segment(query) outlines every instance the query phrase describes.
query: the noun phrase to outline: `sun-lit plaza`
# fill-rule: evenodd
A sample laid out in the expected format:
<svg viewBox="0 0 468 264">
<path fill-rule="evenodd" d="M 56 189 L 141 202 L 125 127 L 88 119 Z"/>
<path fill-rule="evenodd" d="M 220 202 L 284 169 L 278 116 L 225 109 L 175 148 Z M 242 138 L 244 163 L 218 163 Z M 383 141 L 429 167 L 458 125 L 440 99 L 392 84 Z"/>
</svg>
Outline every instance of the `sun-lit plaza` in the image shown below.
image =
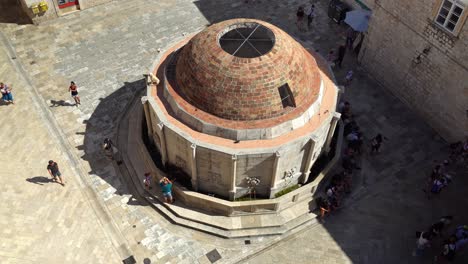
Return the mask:
<svg viewBox="0 0 468 264">
<path fill-rule="evenodd" d="M 384 0 L 347 1 L 186 0 L 3 0 L 0 18 L 0 82 L 4 83 L 0 108 L 0 145 L 2 161 L 0 196 L 0 263 L 352 263 L 468 263 L 468 231 L 461 230 L 468 222 L 466 190 L 468 185 L 467 149 L 468 123 L 468 31 L 466 23 L 468 8 L 467 0 L 429 0 L 419 3 Z M 440 225 L 441 232 L 432 225 L 448 215 L 452 221 Z M 63 183 L 51 167 L 48 160 L 58 163 Z M 430 236 L 425 243 L 420 232 Z"/>
</svg>

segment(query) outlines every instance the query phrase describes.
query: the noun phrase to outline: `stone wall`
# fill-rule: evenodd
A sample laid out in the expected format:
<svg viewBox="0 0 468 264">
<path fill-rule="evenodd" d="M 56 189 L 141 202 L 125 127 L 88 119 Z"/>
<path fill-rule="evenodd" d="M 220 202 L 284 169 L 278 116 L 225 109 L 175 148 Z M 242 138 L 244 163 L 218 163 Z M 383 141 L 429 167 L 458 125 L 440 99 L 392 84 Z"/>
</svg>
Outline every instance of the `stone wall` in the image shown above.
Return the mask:
<svg viewBox="0 0 468 264">
<path fill-rule="evenodd" d="M 232 155 L 227 154 L 222 152 L 199 146 L 196 149 L 196 157 L 197 179 L 198 190 L 207 193 L 213 193 L 225 197 L 229 197 L 230 185 L 232 166 Z"/>
<path fill-rule="evenodd" d="M 59 14 L 58 13 L 58 8 L 55 0 L 44 0 L 48 5 L 48 9 L 46 12 L 42 12 L 38 14 L 33 14 L 31 7 L 31 5 L 37 4 L 41 2 L 41 0 L 22 0 L 22 4 L 24 9 L 28 16 L 32 19 L 33 23 L 37 24 L 41 22 L 56 18 Z"/>
<path fill-rule="evenodd" d="M 440 2 L 435 0 L 408 1 L 400 0 L 381 0 L 375 2 L 373 13 L 366 38 L 360 53 L 360 60 L 365 69 L 379 81 L 423 117 L 443 137 L 449 141 L 459 140 L 468 134 L 468 120 L 467 116 L 468 104 L 468 25 L 464 25 L 459 34 L 455 36 L 434 24 L 434 16 L 440 6 Z"/>
<path fill-rule="evenodd" d="M 236 181 L 237 193 L 236 198 L 248 193 L 248 187 L 246 179 L 248 177 L 254 177 L 260 179 L 260 184 L 256 188 L 256 194 L 263 196 L 268 196 L 269 194 L 272 175 L 275 171 L 274 165 L 275 157 L 274 153 L 266 153 L 262 154 L 255 154 L 241 155 L 237 156 L 237 166 Z"/>
<path fill-rule="evenodd" d="M 274 197 L 274 194 L 289 186 L 304 182 L 304 177 L 323 149 L 328 133 L 332 116 L 325 120 L 319 128 L 304 136 L 274 147 L 262 148 L 260 141 L 257 149 L 233 149 L 216 145 L 198 140 L 181 131 L 167 120 L 161 120 L 158 108 L 155 107 L 154 99 L 150 98 L 151 103 L 147 103 L 147 116 L 148 132 L 161 154 L 163 163 L 174 165 L 182 170 L 191 177 L 192 185 L 202 192 L 215 194 L 220 197 L 238 198 L 248 193 L 247 177 L 254 177 L 260 179 L 260 183 L 256 188 L 257 197 Z M 285 177 L 286 174 L 293 177 Z"/>
</svg>

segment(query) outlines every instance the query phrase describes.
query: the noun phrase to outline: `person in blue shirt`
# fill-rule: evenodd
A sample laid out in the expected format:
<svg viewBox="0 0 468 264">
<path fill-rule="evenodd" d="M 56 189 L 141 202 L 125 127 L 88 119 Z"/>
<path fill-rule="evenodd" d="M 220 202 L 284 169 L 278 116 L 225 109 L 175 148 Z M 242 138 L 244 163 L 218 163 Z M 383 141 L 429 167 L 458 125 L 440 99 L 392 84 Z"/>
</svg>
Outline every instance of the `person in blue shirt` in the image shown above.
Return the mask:
<svg viewBox="0 0 468 264">
<path fill-rule="evenodd" d="M 160 181 L 160 187 L 161 185 L 163 195 L 166 203 L 173 203 L 174 200 L 172 194 L 172 183 L 167 177 L 163 177 Z"/>
</svg>

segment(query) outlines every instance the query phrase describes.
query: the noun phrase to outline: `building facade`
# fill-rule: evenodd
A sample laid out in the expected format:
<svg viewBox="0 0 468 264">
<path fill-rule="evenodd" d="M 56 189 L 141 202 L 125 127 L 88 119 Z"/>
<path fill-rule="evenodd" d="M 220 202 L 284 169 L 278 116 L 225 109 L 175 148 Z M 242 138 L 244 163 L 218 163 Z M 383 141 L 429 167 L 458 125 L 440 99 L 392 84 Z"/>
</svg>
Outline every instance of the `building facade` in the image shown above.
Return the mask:
<svg viewBox="0 0 468 264">
<path fill-rule="evenodd" d="M 396 0 L 367 0 L 363 1 L 347 0 L 355 8 L 360 8 L 364 5 L 372 10 L 372 15 L 362 48 L 359 55 L 359 60 L 367 71 L 378 81 L 389 89 L 418 113 L 444 138 L 448 141 L 456 141 L 468 136 L 468 26 L 466 21 L 468 13 L 468 0 L 420 0 L 416 1 Z"/>
<path fill-rule="evenodd" d="M 7 14 L 11 12 L 18 14 L 14 19 L 14 21 L 5 21 L 15 23 L 27 20 L 35 24 L 37 24 L 73 12 L 86 9 L 91 7 L 113 1 L 114 0 L 2 0 L 5 12 Z"/>
</svg>

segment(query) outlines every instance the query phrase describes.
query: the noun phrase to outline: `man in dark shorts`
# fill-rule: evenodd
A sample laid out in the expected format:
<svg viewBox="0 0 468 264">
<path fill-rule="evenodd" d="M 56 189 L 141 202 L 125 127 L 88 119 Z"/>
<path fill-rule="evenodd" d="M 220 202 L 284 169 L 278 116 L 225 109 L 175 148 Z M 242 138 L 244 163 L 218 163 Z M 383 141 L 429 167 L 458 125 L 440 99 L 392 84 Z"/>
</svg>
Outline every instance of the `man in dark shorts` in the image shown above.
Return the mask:
<svg viewBox="0 0 468 264">
<path fill-rule="evenodd" d="M 53 179 L 53 181 L 58 182 L 57 180 L 57 176 L 60 180 L 60 182 L 59 183 L 63 186 L 65 186 L 65 184 L 62 177 L 61 178 L 61 174 L 59 170 L 58 164 L 52 160 L 49 160 L 47 168 L 47 170 Z"/>
<path fill-rule="evenodd" d="M 69 87 L 69 91 L 71 92 L 71 96 L 72 96 L 75 102 L 76 107 L 77 106 L 81 104 L 80 101 L 80 99 L 78 95 L 78 92 L 76 84 L 72 81 Z"/>
</svg>

